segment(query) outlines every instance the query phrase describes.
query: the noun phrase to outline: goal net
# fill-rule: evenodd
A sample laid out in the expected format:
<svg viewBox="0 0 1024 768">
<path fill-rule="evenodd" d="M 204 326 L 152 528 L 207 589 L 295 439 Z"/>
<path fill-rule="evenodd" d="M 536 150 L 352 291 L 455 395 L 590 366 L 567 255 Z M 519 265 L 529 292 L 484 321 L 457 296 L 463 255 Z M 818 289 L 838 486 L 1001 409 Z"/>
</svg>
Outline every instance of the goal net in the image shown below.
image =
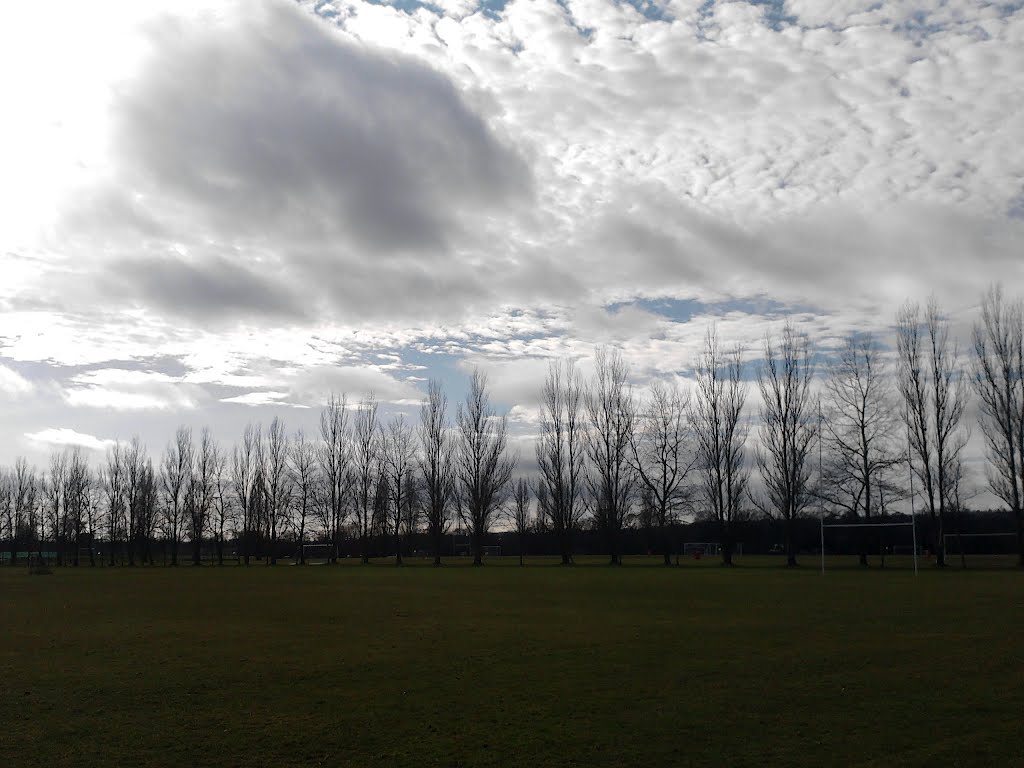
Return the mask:
<svg viewBox="0 0 1024 768">
<path fill-rule="evenodd" d="M 483 556 L 501 556 L 501 545 L 486 545 L 481 547 Z"/>
<path fill-rule="evenodd" d="M 698 559 L 705 556 L 718 556 L 722 554 L 722 545 L 718 542 L 685 542 L 682 547 L 682 552 L 683 556 Z M 743 555 L 743 546 L 741 542 L 735 542 L 733 545 L 733 555 Z"/>
<path fill-rule="evenodd" d="M 870 540 L 873 548 L 882 559 L 884 565 L 886 554 L 896 555 L 906 550 L 909 543 L 909 553 L 912 557 L 914 573 L 918 574 L 918 548 L 915 522 L 913 518 L 908 522 L 833 523 L 827 523 L 824 518 L 820 518 L 820 553 L 821 571 L 824 575 L 826 568 L 826 531 L 843 531 L 855 535 L 855 542 L 852 548 L 860 551 L 862 542 Z"/>
<path fill-rule="evenodd" d="M 327 543 L 302 544 L 302 553 L 304 561 L 308 564 L 321 564 L 329 562 L 331 558 L 333 549 L 332 545 Z"/>
<path fill-rule="evenodd" d="M 943 535 L 943 543 L 948 565 L 959 565 L 965 568 L 971 565 L 978 567 L 1011 567 L 1017 564 L 1017 541 L 1015 532 L 987 532 L 985 533 L 953 533 Z"/>
</svg>

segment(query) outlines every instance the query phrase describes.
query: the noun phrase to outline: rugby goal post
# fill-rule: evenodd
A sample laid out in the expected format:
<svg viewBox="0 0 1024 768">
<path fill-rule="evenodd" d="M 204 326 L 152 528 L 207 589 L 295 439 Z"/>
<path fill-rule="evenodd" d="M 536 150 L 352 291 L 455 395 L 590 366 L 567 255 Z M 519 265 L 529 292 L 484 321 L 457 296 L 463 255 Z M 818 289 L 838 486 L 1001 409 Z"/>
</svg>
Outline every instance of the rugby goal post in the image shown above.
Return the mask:
<svg viewBox="0 0 1024 768">
<path fill-rule="evenodd" d="M 825 528 L 867 528 L 908 527 L 912 528 L 914 575 L 918 576 L 918 551 L 915 520 L 912 516 L 910 522 L 857 523 L 826 523 L 824 518 L 819 518 L 820 524 L 821 574 L 825 574 Z"/>
</svg>

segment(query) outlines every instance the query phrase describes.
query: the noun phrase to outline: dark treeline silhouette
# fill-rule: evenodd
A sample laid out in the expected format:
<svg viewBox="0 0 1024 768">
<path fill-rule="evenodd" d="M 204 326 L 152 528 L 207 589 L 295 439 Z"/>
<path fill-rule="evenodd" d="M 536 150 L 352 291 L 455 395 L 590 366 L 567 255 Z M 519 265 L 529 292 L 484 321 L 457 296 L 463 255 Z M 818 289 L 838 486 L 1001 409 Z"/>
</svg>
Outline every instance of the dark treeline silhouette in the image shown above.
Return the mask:
<svg viewBox="0 0 1024 768">
<path fill-rule="evenodd" d="M 424 556 L 440 566 L 446 557 L 467 553 L 480 566 L 488 553 L 556 555 L 569 566 L 580 553 L 606 555 L 614 566 L 626 555 L 657 554 L 666 566 L 708 541 L 726 566 L 736 551 L 778 553 L 789 566 L 820 546 L 818 519 L 871 524 L 900 521 L 911 507 L 921 514 L 923 544 L 942 566 L 951 535 L 962 554 L 966 535 L 1011 532 L 1019 564 L 1024 563 L 1024 309 L 994 286 L 984 295 L 968 353 L 962 353 L 936 300 L 900 307 L 891 344 L 865 333 L 851 334 L 835 348 L 817 349 L 792 320 L 764 338 L 756 368 L 739 345 L 726 345 L 709 326 L 688 387 L 681 377 L 651 381 L 641 394 L 630 385 L 630 368 L 618 350 L 598 348 L 592 375 L 586 380 L 573 360 L 554 360 L 541 387 L 534 448 L 536 468 L 517 478 L 506 416 L 495 411 L 484 373 L 473 372 L 468 393 L 452 414 L 440 382 L 430 381 L 416 425 L 397 415 L 384 419 L 372 392 L 351 404 L 345 395 L 332 395 L 322 410 L 318 434 L 290 433 L 282 419 L 246 427 L 240 441 L 227 450 L 204 428 L 197 437 L 184 425 L 155 457 L 137 437 L 111 447 L 101 462 L 90 464 L 81 448 L 54 453 L 41 472 L 22 458 L 0 472 L 0 546 L 4 563 L 39 558 L 61 565 L 129 565 L 327 561 Z M 1006 505 L 1005 514 L 980 517 L 967 511 L 967 502 L 982 489 L 982 478 L 970 478 L 963 456 L 970 428 L 965 416 L 974 397 L 986 452 L 985 487 Z M 827 551 L 855 551 L 863 565 L 893 549 L 896 528 L 858 528 L 830 534 Z"/>
</svg>

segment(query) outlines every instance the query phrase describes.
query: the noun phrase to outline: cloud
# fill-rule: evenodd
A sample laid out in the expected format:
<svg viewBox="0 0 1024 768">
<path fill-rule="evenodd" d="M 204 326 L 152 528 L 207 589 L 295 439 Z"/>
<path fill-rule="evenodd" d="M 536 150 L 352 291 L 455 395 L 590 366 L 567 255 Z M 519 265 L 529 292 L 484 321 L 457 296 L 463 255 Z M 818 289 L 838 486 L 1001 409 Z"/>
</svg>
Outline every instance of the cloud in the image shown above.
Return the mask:
<svg viewBox="0 0 1024 768">
<path fill-rule="evenodd" d="M 54 447 L 69 447 L 80 446 L 95 451 L 103 451 L 116 444 L 115 440 L 98 438 L 90 434 L 81 433 L 69 428 L 50 428 L 32 433 L 25 433 L 25 437 L 31 441 L 42 445 Z"/>
<path fill-rule="evenodd" d="M 244 265 L 233 262 L 217 254 L 209 254 L 199 259 L 189 259 L 178 253 L 149 257 L 127 257 L 113 262 L 103 280 L 106 293 L 119 297 L 122 304 L 135 304 L 166 315 L 182 315 L 195 322 L 211 323 L 258 313 L 262 319 L 300 320 L 308 309 L 298 294 L 269 274 L 261 275 Z"/>
<path fill-rule="evenodd" d="M 16 371 L 6 366 L 0 364 L 0 392 L 15 397 L 25 395 L 35 390 L 33 384 Z"/>
<path fill-rule="evenodd" d="M 294 405 L 286 401 L 290 393 L 285 392 L 267 391 L 261 392 L 251 392 L 241 395 L 221 399 L 220 402 L 225 403 L 231 403 L 249 406 L 263 406 L 267 405 L 282 406 L 292 406 Z M 295 407 L 307 407 L 305 406 L 294 406 Z"/>
<path fill-rule="evenodd" d="M 74 418 L 117 419 L 121 430 L 172 429 L 177 409 L 193 406 L 233 435 L 251 418 L 285 403 L 317 406 L 330 391 L 375 391 L 392 406 L 417 402 L 423 378 L 442 377 L 455 402 L 472 365 L 491 372 L 495 396 L 525 430 L 549 359 L 569 355 L 586 364 L 597 344 L 615 344 L 630 361 L 639 387 L 653 376 L 685 375 L 712 320 L 725 342 L 742 341 L 753 361 L 765 332 L 793 314 L 823 347 L 855 328 L 889 337 L 896 304 L 934 291 L 956 319 L 962 345 L 980 291 L 997 278 L 1011 296 L 1024 293 L 1022 197 L 1024 113 L 1024 10 L 1017 4 L 845 0 L 834 4 L 670 1 L 652 6 L 596 0 L 513 0 L 505 4 L 332 2 L 126 2 L 87 9 L 59 0 L 56 5 L 10 4 L 20 23 L 0 24 L 0 85 L 17 120 L 1 124 L 0 245 L 7 280 L 0 287 L 0 352 L 37 386 L 28 399 L 75 411 Z M 147 382 L 79 378 L 85 369 L 151 368 L 150 359 L 176 361 Z M 652 309 L 660 298 L 688 307 L 678 318 Z M 297 423 L 316 418 L 313 409 L 288 413 Z M 51 379 L 63 398 L 37 383 Z"/>
<path fill-rule="evenodd" d="M 147 54 L 138 73 L 117 84 L 111 108 L 109 172 L 70 198 L 57 228 L 60 238 L 114 254 L 112 260 L 95 265 L 100 292 L 162 313 L 204 323 L 212 317 L 298 318 L 317 307 L 347 316 L 355 313 L 406 314 L 429 305 L 443 307 L 440 295 L 478 295 L 486 284 L 457 255 L 461 244 L 478 231 L 472 220 L 529 197 L 529 166 L 496 135 L 447 76 L 411 58 L 354 41 L 291 4 L 267 1 L 229 4 L 218 16 L 163 16 L 144 25 Z"/>
<path fill-rule="evenodd" d="M 196 408 L 202 396 L 202 390 L 195 386 L 182 383 L 180 378 L 157 372 L 106 368 L 83 372 L 72 377 L 70 385 L 64 391 L 64 399 L 70 406 L 119 410 L 186 410 Z"/>
</svg>

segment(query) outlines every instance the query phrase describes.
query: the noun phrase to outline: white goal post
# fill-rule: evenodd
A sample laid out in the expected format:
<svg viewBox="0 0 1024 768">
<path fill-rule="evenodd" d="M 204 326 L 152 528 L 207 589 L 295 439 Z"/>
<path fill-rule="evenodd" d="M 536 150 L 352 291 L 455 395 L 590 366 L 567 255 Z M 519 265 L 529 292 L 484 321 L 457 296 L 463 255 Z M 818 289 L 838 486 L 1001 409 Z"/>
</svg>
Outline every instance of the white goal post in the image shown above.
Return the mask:
<svg viewBox="0 0 1024 768">
<path fill-rule="evenodd" d="M 825 528 L 875 528 L 898 527 L 911 527 L 913 540 L 913 552 L 914 574 L 918 576 L 918 552 L 916 530 L 916 526 L 913 516 L 910 522 L 857 523 L 826 523 L 824 518 L 819 518 L 820 522 L 821 574 L 825 574 Z"/>
</svg>

